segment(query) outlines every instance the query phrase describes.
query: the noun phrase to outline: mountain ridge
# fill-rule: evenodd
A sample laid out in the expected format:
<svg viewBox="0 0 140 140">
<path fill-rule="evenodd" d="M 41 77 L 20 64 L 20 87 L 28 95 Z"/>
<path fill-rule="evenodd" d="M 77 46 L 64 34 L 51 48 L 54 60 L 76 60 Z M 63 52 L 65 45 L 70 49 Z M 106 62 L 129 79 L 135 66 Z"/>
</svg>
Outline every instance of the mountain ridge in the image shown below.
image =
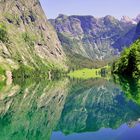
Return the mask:
<svg viewBox="0 0 140 140">
<path fill-rule="evenodd" d="M 115 55 L 120 53 L 120 49 L 115 46 L 115 42 L 124 36 L 131 30 L 136 27 L 136 23 L 135 25 L 134 22 L 131 22 L 119 20 L 112 16 L 108 15 L 104 17 L 98 18 L 93 17 L 95 16 L 82 16 L 78 15 L 78 16 L 75 15 L 69 16 L 61 14 L 55 19 L 49 19 L 50 23 L 53 25 L 64 48 L 70 48 L 73 53 L 79 54 L 86 58 L 88 58 L 92 60 L 105 60 L 109 59 Z M 121 45 L 131 44 L 127 42 L 126 42 L 126 44 L 121 43 L 123 44 Z M 68 42 L 64 40 L 66 39 L 71 41 L 69 42 Z M 69 43 L 73 41 L 73 46 Z M 121 46 L 122 48 L 125 46 Z"/>
</svg>

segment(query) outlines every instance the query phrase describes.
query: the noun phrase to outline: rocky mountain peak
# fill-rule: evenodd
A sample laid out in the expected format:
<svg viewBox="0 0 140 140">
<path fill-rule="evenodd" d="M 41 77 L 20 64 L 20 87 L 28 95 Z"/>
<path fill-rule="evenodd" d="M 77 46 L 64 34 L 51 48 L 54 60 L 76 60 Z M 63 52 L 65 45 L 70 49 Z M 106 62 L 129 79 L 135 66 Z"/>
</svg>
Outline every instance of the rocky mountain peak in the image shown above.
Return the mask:
<svg viewBox="0 0 140 140">
<path fill-rule="evenodd" d="M 65 16 L 68 17 L 64 19 L 64 16 L 59 16 L 59 18 L 54 19 L 50 21 L 56 30 L 63 45 L 63 46 L 71 48 L 72 52 L 79 54 L 83 56 L 92 60 L 100 60 L 107 59 L 113 56 L 118 53 L 117 49 L 114 47 L 114 43 L 121 37 L 126 34 L 132 28 L 137 25 L 134 25 L 131 21 L 128 25 L 128 22 L 123 22 L 119 20 L 112 16 L 108 15 L 104 17 L 98 18 L 96 18 L 92 16 L 81 16 L 73 15 L 71 16 Z M 67 48 L 64 49 L 67 50 Z M 113 49 L 115 48 L 116 50 Z"/>
<path fill-rule="evenodd" d="M 138 14 L 136 18 L 134 20 L 138 23 L 140 20 L 140 14 Z"/>
<path fill-rule="evenodd" d="M 110 15 L 108 15 L 103 18 L 111 21 L 116 20 L 116 18 Z"/>
<path fill-rule="evenodd" d="M 110 15 L 108 15 L 104 17 L 103 16 L 102 20 L 106 26 L 114 25 L 118 23 L 120 21 L 114 17 Z"/>
<path fill-rule="evenodd" d="M 140 38 L 140 22 L 138 22 L 135 33 L 134 37 L 134 41 Z"/>
<path fill-rule="evenodd" d="M 69 16 L 63 14 L 59 14 L 57 18 L 60 18 L 65 19 Z"/>
<path fill-rule="evenodd" d="M 121 19 L 122 22 L 126 23 L 137 24 L 137 22 L 131 18 L 127 16 L 123 16 Z"/>
</svg>

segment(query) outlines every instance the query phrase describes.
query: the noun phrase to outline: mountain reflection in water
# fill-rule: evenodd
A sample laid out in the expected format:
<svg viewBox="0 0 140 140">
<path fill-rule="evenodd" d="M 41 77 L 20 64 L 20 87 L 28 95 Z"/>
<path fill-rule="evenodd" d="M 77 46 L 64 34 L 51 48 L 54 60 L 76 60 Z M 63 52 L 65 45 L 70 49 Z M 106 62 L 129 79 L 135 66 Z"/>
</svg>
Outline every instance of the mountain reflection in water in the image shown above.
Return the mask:
<svg viewBox="0 0 140 140">
<path fill-rule="evenodd" d="M 72 80 L 67 78 L 63 78 L 56 81 L 51 81 L 39 80 L 35 82 L 31 81 L 25 81 L 19 85 L 15 82 L 11 85 L 7 85 L 3 86 L 0 90 L 0 139 L 3 140 L 70 140 L 74 139 L 81 140 L 95 140 L 129 140 L 129 138 L 135 138 L 135 140 L 140 140 L 140 133 L 136 133 L 140 131 L 139 120 L 140 122 L 140 91 L 139 80 L 135 81 L 135 87 L 131 85 L 132 83 L 127 80 L 120 80 L 115 78 L 116 83 L 112 80 L 106 80 L 101 78 L 97 79 L 81 80 Z"/>
</svg>

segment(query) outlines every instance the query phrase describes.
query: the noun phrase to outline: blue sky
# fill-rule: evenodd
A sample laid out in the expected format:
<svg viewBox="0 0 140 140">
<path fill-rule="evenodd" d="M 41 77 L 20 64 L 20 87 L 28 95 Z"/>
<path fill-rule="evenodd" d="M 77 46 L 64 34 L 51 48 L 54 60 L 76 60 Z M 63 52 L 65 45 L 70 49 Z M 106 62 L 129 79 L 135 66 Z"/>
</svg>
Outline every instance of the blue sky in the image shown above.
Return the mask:
<svg viewBox="0 0 140 140">
<path fill-rule="evenodd" d="M 48 18 L 54 18 L 58 16 L 58 14 L 75 15 L 92 15 L 96 17 L 101 17 L 107 15 L 111 15 L 116 17 L 119 18 L 124 15 L 132 17 L 134 17 L 140 14 L 140 0 L 40 0 L 41 3 L 46 14 Z"/>
</svg>

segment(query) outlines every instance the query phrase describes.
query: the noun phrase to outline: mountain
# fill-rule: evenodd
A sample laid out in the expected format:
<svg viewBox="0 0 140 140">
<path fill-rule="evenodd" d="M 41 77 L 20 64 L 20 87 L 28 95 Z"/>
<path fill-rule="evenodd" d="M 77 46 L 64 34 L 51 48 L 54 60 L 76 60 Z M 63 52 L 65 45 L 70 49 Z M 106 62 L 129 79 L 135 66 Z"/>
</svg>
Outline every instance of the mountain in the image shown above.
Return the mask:
<svg viewBox="0 0 140 140">
<path fill-rule="evenodd" d="M 132 20 L 135 20 L 137 23 L 140 22 L 140 14 L 138 15 L 137 16 L 137 17 Z"/>
<path fill-rule="evenodd" d="M 137 25 L 135 32 L 135 34 L 133 40 L 134 41 L 140 38 L 140 21 Z"/>
<path fill-rule="evenodd" d="M 58 65 L 59 67 L 64 65 L 65 55 L 62 49 L 62 47 L 56 33 L 53 28 L 47 20 L 45 15 L 38 0 L 29 0 L 31 1 L 23 0 L 1 0 L 0 3 L 0 64 L 3 68 L 8 69 L 18 68 L 21 64 L 22 65 L 39 69 L 42 67 L 52 65 L 50 64 Z"/>
<path fill-rule="evenodd" d="M 139 23 L 138 21 L 137 26 L 135 26 L 123 36 L 118 39 L 113 46 L 115 48 L 119 49 L 119 51 L 121 51 L 126 47 L 128 47 L 132 45 L 136 40 L 140 38 L 140 21 Z"/>
<path fill-rule="evenodd" d="M 127 16 L 123 16 L 121 19 L 122 22 L 130 23 L 135 24 L 137 24 L 138 20 L 133 19 Z"/>
<path fill-rule="evenodd" d="M 59 38 L 66 53 L 67 53 L 67 51 L 78 54 L 86 58 L 88 58 L 92 60 L 107 60 L 113 58 L 115 54 L 116 55 L 120 53 L 120 49 L 116 43 L 119 40 L 128 33 L 130 37 L 133 36 L 133 33 L 136 27 L 136 23 L 135 23 L 130 19 L 125 17 L 123 20 L 119 20 L 109 15 L 106 16 L 101 18 L 96 18 L 92 16 L 68 16 L 60 14 L 56 19 L 51 19 L 49 20 L 56 30 Z M 124 46 L 125 45 L 129 44 L 129 38 L 128 41 L 126 41 L 122 40 Z"/>
<path fill-rule="evenodd" d="M 125 76 L 123 75 L 134 77 L 139 77 L 140 73 L 140 54 L 139 56 L 140 52 L 140 21 L 137 25 L 137 26 L 133 31 L 132 30 L 133 34 L 129 33 L 131 34 L 131 40 L 129 40 L 131 43 L 128 45 L 130 45 L 130 47 L 126 49 L 122 52 L 121 56 L 115 63 L 114 61 L 113 69 L 113 73 L 115 73 Z M 127 36 L 124 37 L 127 38 Z M 132 42 L 134 42 L 133 44 Z"/>
<path fill-rule="evenodd" d="M 134 38 L 136 31 L 136 26 L 133 27 L 133 28 L 129 30 L 126 34 L 122 36 L 113 44 L 113 48 L 115 48 L 119 50 L 120 53 L 124 48 L 128 47 L 134 42 Z"/>
</svg>

